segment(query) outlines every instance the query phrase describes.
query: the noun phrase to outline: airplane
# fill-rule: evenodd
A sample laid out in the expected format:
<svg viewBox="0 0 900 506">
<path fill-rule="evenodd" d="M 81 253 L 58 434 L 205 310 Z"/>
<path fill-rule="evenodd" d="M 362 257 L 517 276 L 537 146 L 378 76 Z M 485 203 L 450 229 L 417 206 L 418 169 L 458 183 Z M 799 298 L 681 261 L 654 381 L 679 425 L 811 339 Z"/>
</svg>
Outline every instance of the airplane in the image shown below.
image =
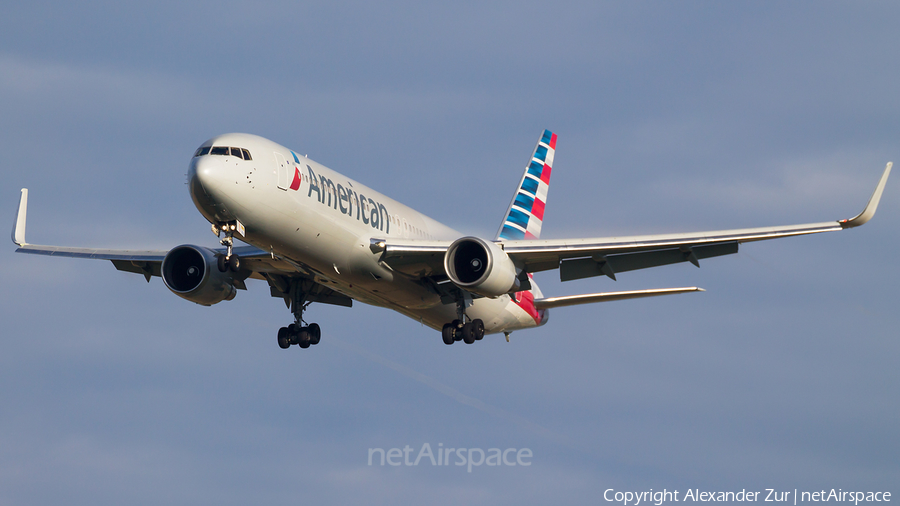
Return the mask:
<svg viewBox="0 0 900 506">
<path fill-rule="evenodd" d="M 184 243 L 169 250 L 120 250 L 34 245 L 25 240 L 28 189 L 23 188 L 11 238 L 21 253 L 111 260 L 117 270 L 162 278 L 164 285 L 181 298 L 206 306 L 233 299 L 238 290 L 245 290 L 247 278 L 267 281 L 272 296 L 283 299 L 295 321 L 277 331 L 277 344 L 284 350 L 295 344 L 304 349 L 321 342 L 321 326 L 304 321 L 304 312 L 312 302 L 350 307 L 354 301 L 392 309 L 440 332 L 445 345 L 460 341 L 471 344 L 489 334 L 503 334 L 547 324 L 550 308 L 617 300 L 703 291 L 700 287 L 665 288 L 544 297 L 532 275 L 537 272 L 558 269 L 561 282 L 603 275 L 615 280 L 617 273 L 690 261 L 699 268 L 699 260 L 737 253 L 740 243 L 842 230 L 863 225 L 873 217 L 892 168 L 890 161 L 863 211 L 853 218 L 820 223 L 704 232 L 573 239 L 539 239 L 557 141 L 556 134 L 546 129 L 539 138 L 494 239 L 466 236 L 366 186 L 270 140 L 250 134 L 235 133 L 220 135 L 203 142 L 191 158 L 187 175 L 189 193 L 197 209 L 208 220 L 222 247 L 212 248 Z M 247 245 L 235 245 L 235 237 Z"/>
</svg>

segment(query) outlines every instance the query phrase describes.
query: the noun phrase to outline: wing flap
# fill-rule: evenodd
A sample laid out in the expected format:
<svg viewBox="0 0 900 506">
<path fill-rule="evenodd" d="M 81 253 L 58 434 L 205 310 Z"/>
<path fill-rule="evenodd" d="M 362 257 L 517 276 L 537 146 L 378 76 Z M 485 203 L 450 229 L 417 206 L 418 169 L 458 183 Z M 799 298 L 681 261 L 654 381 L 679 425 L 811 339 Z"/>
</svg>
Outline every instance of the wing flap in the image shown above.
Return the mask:
<svg viewBox="0 0 900 506">
<path fill-rule="evenodd" d="M 684 262 L 692 262 L 699 268 L 699 260 L 738 252 L 738 242 L 729 242 L 700 246 L 686 247 L 611 255 L 596 255 L 587 258 L 567 259 L 562 260 L 559 265 L 561 282 L 603 275 L 607 276 L 615 280 L 615 273 L 641 269 Z"/>
<path fill-rule="evenodd" d="M 161 262 L 156 261 L 152 262 L 140 261 L 132 261 L 115 259 L 111 260 L 116 269 L 120 271 L 136 273 L 144 275 L 145 279 L 149 282 L 151 277 L 154 276 L 161 277 Z"/>
</svg>

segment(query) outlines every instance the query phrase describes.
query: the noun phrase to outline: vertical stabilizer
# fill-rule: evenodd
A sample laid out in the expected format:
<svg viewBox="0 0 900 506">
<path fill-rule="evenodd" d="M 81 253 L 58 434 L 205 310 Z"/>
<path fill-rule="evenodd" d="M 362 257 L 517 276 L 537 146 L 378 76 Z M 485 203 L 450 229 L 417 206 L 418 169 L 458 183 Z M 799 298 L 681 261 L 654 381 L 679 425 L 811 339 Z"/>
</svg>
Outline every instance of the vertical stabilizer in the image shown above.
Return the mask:
<svg viewBox="0 0 900 506">
<path fill-rule="evenodd" d="M 510 204 L 497 236 L 496 240 L 538 239 L 540 235 L 555 150 L 557 135 L 546 129 L 537 144 L 528 165 L 525 170 L 517 190 Z"/>
</svg>

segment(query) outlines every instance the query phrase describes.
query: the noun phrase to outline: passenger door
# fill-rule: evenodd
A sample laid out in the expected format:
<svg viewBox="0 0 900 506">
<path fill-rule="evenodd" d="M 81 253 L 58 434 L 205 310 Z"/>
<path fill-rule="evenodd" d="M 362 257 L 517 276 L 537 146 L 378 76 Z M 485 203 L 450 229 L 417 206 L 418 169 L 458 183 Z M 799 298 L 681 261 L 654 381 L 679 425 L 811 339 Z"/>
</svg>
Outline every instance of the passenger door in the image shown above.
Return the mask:
<svg viewBox="0 0 900 506">
<path fill-rule="evenodd" d="M 289 168 L 286 160 L 284 156 L 277 152 L 274 153 L 275 158 L 277 175 L 277 188 L 287 191 L 289 183 Z"/>
</svg>

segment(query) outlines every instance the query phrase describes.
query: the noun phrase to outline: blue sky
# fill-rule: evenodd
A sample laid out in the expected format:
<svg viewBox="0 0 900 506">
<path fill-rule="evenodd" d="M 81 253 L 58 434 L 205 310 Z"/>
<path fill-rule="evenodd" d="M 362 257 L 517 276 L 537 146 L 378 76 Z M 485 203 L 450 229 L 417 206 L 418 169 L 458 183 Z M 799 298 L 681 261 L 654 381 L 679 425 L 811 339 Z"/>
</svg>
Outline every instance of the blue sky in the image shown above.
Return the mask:
<svg viewBox="0 0 900 506">
<path fill-rule="evenodd" d="M 117 272 L 109 262 L 16 255 L 12 243 L 0 252 L 0 310 L 4 324 L 0 379 L 0 503 L 219 504 L 373 503 L 493 504 L 602 503 L 603 490 L 696 489 L 900 490 L 897 314 L 899 198 L 895 174 L 873 221 L 860 230 L 745 245 L 737 255 L 691 264 L 560 284 L 552 272 L 536 276 L 547 295 L 698 285 L 708 292 L 553 310 L 548 326 L 466 346 L 445 347 L 437 333 L 399 315 L 358 304 L 352 309 L 314 305 L 307 316 L 323 326 L 323 342 L 310 350 L 279 350 L 274 334 L 291 316 L 260 282 L 230 301 L 206 309 L 173 296 L 159 280 Z M 183 181 L 191 153 L 204 139 L 233 130 L 266 136 L 467 233 L 493 236 L 535 141 L 545 127 L 560 135 L 542 236 L 553 238 L 706 230 L 825 221 L 851 217 L 861 210 L 887 160 L 897 161 L 900 134 L 896 29 L 900 6 L 889 2 L 670 2 L 458 2 L 437 7 L 416 2 L 254 3 L 35 2 L 5 7 L 0 26 L 0 132 L 5 140 L 1 192 L 11 224 L 21 187 L 30 188 L 28 242 L 79 246 L 168 248 L 184 243 L 215 245 L 206 222 L 193 207 Z M 530 467 L 367 466 L 367 449 L 424 445 L 464 448 L 530 448 L 534 455 Z"/>
</svg>

